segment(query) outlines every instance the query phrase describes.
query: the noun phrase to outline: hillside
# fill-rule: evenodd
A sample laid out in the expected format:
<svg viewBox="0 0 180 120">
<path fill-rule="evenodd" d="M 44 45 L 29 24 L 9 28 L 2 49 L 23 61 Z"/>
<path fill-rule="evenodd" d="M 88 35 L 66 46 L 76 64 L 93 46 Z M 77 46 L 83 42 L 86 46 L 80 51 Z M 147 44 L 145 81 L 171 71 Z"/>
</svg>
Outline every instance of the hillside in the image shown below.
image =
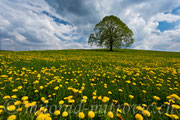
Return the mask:
<svg viewBox="0 0 180 120">
<path fill-rule="evenodd" d="M 105 49 L 100 49 L 98 50 L 64 50 L 30 51 L 1 51 L 0 58 L 1 63 L 0 88 L 1 89 L 0 93 L 3 99 L 0 99 L 0 119 L 7 119 L 8 115 L 7 112 L 13 112 L 13 114 L 19 118 L 28 120 L 44 118 L 59 119 L 68 119 L 72 120 L 77 119 L 87 119 L 92 117 L 94 119 L 122 119 L 129 120 L 136 119 L 143 120 L 140 118 L 155 120 L 174 119 L 178 119 L 180 115 L 180 89 L 179 85 L 180 75 L 180 52 L 174 52 L 152 51 L 141 50 L 121 49 L 117 49 L 112 52 Z M 33 112 L 26 109 L 29 107 L 33 107 L 38 106 Z M 12 99 L 13 98 L 17 103 L 12 102 L 8 103 L 12 106 L 8 106 L 7 100 Z M 73 111 L 80 104 L 80 109 Z M 41 109 L 41 114 L 37 111 Z M 57 110 L 61 110 L 59 115 Z M 57 107 L 50 108 L 55 105 Z M 68 115 L 65 114 L 67 110 Z M 89 111 L 94 111 L 90 113 Z"/>
</svg>

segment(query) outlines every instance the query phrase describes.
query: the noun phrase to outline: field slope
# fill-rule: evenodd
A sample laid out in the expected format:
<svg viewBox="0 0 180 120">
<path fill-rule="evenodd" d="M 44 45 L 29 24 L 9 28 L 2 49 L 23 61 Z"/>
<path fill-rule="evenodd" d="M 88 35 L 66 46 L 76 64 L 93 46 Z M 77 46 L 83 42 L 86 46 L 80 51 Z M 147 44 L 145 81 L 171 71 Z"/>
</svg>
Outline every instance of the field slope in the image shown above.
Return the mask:
<svg viewBox="0 0 180 120">
<path fill-rule="evenodd" d="M 24 120 L 51 120 L 68 119 L 72 120 L 79 119 L 92 119 L 101 120 L 116 119 L 132 120 L 135 119 L 142 120 L 142 118 L 148 120 L 179 119 L 180 115 L 180 63 L 180 52 L 174 52 L 148 51 L 138 50 L 122 49 L 111 52 L 107 50 L 62 50 L 40 51 L 0 51 L 0 96 L 0 119 L 4 120 L 5 119 L 14 120 L 12 118 Z"/>
</svg>

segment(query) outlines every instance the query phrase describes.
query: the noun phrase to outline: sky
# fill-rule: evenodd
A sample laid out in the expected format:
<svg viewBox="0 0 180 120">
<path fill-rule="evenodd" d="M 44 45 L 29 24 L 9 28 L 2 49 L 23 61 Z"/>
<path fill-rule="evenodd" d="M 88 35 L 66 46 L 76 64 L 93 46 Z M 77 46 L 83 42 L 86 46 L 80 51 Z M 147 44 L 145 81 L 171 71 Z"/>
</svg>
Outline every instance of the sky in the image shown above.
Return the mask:
<svg viewBox="0 0 180 120">
<path fill-rule="evenodd" d="M 89 34 L 93 32 L 94 26 L 104 17 L 109 15 L 113 15 L 117 16 L 133 31 L 134 35 L 133 37 L 135 41 L 133 45 L 129 48 L 134 49 L 154 50 L 169 51 L 175 51 L 180 52 L 180 0 L 0 0 L 0 50 L 13 50 L 17 51 L 30 50 L 48 50 L 71 49 L 92 49 L 98 47 L 88 45 L 87 41 L 88 41 Z"/>
</svg>

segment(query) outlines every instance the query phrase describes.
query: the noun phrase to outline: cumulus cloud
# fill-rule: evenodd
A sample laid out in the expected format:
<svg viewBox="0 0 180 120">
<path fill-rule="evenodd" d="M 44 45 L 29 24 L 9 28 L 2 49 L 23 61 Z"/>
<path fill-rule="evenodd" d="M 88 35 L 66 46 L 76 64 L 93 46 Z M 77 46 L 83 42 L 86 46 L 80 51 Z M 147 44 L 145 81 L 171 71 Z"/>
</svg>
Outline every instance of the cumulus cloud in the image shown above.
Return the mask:
<svg viewBox="0 0 180 120">
<path fill-rule="evenodd" d="M 158 28 L 159 22 L 164 21 L 171 23 L 175 22 L 180 21 L 180 15 L 178 14 L 173 14 L 172 12 L 175 8 L 177 13 L 178 13 L 178 9 L 177 9 L 180 5 L 180 1 L 176 0 L 168 1 L 170 0 L 140 0 L 136 1 L 128 0 L 94 0 L 88 1 L 80 0 L 76 1 L 70 0 L 62 0 L 60 1 L 56 0 L 50 1 L 52 0 L 45 0 L 51 7 L 55 9 L 57 13 L 63 15 L 63 17 L 70 21 L 78 26 L 78 31 L 83 31 L 81 35 L 88 35 L 92 30 L 95 24 L 103 18 L 104 16 L 112 14 L 116 15 L 119 17 L 133 30 L 134 34 L 135 42 L 132 48 L 138 49 L 157 50 L 167 50 L 180 51 L 180 48 L 177 47 L 180 41 L 179 39 L 179 35 L 174 33 L 179 33 L 179 27 L 178 29 L 179 24 L 176 25 L 174 29 L 170 30 L 168 29 L 162 32 Z"/>
<path fill-rule="evenodd" d="M 52 49 L 79 48 L 83 48 L 83 43 L 82 45 L 76 44 L 78 43 L 73 40 L 77 40 L 81 37 L 77 34 L 76 28 L 77 27 L 70 24 L 66 24 L 62 22 L 62 23 L 54 20 L 53 17 L 49 16 L 48 15 L 43 13 L 43 11 L 48 11 L 52 14 L 56 15 L 56 16 L 56 20 L 64 19 L 59 15 L 58 15 L 51 10 L 46 2 L 40 1 L 36 2 L 35 0 L 30 3 L 27 1 L 18 1 L 20 0 L 15 1 L 7 0 L 0 3 L 0 20 L 3 22 L 0 22 L 0 31 L 1 49 L 6 50 L 24 50 L 45 49 Z M 70 41 L 72 46 L 73 47 L 65 45 L 66 41 Z"/>
<path fill-rule="evenodd" d="M 94 26 L 105 16 L 108 15 L 113 14 L 119 17 L 124 22 L 133 30 L 135 42 L 131 48 L 139 49 L 160 50 L 167 50 L 180 51 L 180 34 L 180 16 L 179 12 L 180 8 L 180 0 L 138 0 L 134 1 L 130 0 L 37 0 L 30 0 L 32 1 L 24 0 L 7 0 L 5 1 L 0 1 L 0 31 L 1 49 L 18 50 L 45 49 L 60 49 L 83 48 L 93 48 L 87 45 L 87 39 Z M 170 29 L 168 28 L 162 31 L 158 27 L 162 21 L 169 23 L 177 23 Z"/>
</svg>

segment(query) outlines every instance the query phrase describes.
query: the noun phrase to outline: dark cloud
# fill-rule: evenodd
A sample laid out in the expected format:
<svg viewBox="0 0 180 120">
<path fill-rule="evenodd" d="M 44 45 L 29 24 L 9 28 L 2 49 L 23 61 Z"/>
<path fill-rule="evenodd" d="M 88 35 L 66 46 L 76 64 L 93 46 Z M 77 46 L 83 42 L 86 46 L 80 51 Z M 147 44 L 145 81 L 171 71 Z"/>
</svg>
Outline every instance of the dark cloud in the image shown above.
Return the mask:
<svg viewBox="0 0 180 120">
<path fill-rule="evenodd" d="M 96 8 L 96 2 L 92 1 L 82 0 L 46 0 L 46 1 L 55 11 L 66 19 L 71 23 L 72 23 L 77 26 L 78 26 L 78 31 L 82 33 L 82 35 L 88 35 L 90 30 L 94 24 L 98 22 L 101 18 L 100 14 L 99 16 L 100 11 Z"/>
<path fill-rule="evenodd" d="M 56 9 L 57 12 L 63 16 L 67 16 L 67 12 L 69 14 L 73 14 L 78 16 L 81 17 L 88 17 L 89 15 L 96 14 L 96 12 L 94 8 L 95 7 L 90 4 L 89 3 L 88 5 L 86 0 L 46 0 L 48 4 L 52 6 L 55 10 Z"/>
</svg>

